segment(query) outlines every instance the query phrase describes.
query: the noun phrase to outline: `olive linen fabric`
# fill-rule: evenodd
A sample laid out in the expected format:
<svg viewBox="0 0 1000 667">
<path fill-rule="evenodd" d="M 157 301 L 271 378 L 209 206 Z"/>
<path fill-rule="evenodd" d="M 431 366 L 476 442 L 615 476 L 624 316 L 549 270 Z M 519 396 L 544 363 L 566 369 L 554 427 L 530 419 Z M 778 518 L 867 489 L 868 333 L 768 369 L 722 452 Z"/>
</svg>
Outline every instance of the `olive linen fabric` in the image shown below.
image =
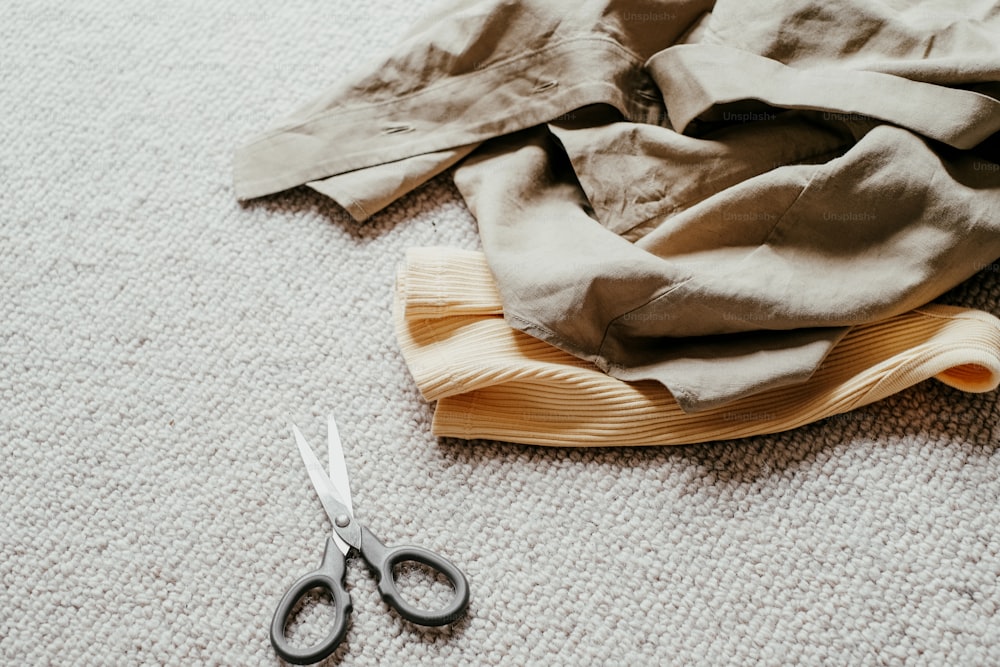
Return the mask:
<svg viewBox="0 0 1000 667">
<path fill-rule="evenodd" d="M 437 401 L 432 428 L 437 436 L 470 439 L 490 439 L 549 446 L 628 446 L 690 444 L 743 437 L 786 430 L 868 405 L 932 377 L 969 393 L 991 391 L 1000 384 L 1000 320 L 987 312 L 933 303 L 876 323 L 854 327 L 831 351 L 813 377 L 800 386 L 777 388 L 723 406 L 693 414 L 683 412 L 668 391 L 653 381 L 629 383 L 608 376 L 592 365 L 508 326 L 503 319 L 500 297 L 482 253 L 441 247 L 411 248 L 398 272 L 394 304 L 395 331 L 406 362 L 425 400 Z"/>
<path fill-rule="evenodd" d="M 1000 4 L 968 1 L 869 5 L 858 0 L 768 2 L 585 2 L 573 7 L 553 1 L 450 3 L 415 28 L 390 57 L 342 83 L 236 153 L 236 196 L 248 199 L 304 183 L 332 197 L 360 220 L 448 168 L 473 212 L 508 324 L 626 381 L 653 380 L 667 388 L 685 412 L 707 411 L 762 392 L 805 383 L 852 327 L 880 322 L 922 306 L 1000 257 Z"/>
</svg>

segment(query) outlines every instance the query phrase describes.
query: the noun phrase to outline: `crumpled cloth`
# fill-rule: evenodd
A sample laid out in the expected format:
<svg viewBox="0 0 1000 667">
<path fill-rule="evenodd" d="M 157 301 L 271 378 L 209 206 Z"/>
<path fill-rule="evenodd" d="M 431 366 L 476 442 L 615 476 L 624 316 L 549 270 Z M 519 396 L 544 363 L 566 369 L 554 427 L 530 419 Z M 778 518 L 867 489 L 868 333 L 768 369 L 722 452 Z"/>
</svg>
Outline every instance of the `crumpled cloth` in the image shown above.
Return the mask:
<svg viewBox="0 0 1000 667">
<path fill-rule="evenodd" d="M 250 198 L 305 184 L 330 196 L 361 220 L 447 168 L 474 214 L 509 325 L 578 357 L 622 381 L 657 380 L 687 412 L 711 409 L 764 391 L 806 383 L 849 329 L 897 316 L 925 304 L 1000 258 L 1000 4 L 988 0 L 917 0 L 905 3 L 870 3 L 863 0 L 590 0 L 576 4 L 557 0 L 453 0 L 415 26 L 390 55 L 352 75 L 238 151 L 233 168 L 237 197 Z"/>
</svg>

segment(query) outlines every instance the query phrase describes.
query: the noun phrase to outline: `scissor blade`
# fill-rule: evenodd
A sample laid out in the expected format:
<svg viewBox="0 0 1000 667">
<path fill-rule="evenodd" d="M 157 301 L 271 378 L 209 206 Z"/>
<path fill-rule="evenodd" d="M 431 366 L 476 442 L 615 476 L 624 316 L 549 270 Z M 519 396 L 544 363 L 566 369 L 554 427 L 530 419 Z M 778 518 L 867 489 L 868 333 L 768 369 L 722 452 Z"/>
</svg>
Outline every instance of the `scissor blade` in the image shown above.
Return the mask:
<svg viewBox="0 0 1000 667">
<path fill-rule="evenodd" d="M 352 501 L 349 477 L 345 461 L 343 447 L 335 420 L 333 415 L 328 415 L 328 439 L 329 473 L 330 478 L 349 511 L 353 513 Z"/>
<path fill-rule="evenodd" d="M 292 427 L 298 448 L 310 478 L 324 508 L 334 526 L 334 539 L 341 551 L 346 555 L 349 550 L 349 545 L 360 549 L 360 528 L 354 519 L 353 514 L 341 497 L 312 450 L 308 445 L 298 428 L 293 423 Z M 341 517 L 347 517 L 349 523 L 346 528 L 337 526 Z"/>
</svg>

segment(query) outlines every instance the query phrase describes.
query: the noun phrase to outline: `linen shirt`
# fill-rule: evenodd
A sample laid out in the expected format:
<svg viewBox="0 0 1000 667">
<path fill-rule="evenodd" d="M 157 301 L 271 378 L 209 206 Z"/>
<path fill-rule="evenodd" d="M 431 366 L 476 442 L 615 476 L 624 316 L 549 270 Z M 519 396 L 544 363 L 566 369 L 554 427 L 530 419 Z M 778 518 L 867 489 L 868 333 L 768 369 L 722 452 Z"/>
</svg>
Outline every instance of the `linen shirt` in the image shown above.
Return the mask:
<svg viewBox="0 0 1000 667">
<path fill-rule="evenodd" d="M 341 82 L 237 152 L 234 168 L 235 195 L 244 200 L 304 184 L 330 196 L 360 221 L 449 167 L 474 216 L 508 323 L 623 380 L 653 380 L 667 387 L 685 411 L 707 410 L 764 391 L 805 382 L 851 327 L 884 320 L 925 304 L 998 258 L 1000 249 L 1000 4 L 980 0 L 864 3 L 859 0 L 659 1 L 468 0 L 446 3 L 417 25 L 384 61 Z"/>
</svg>

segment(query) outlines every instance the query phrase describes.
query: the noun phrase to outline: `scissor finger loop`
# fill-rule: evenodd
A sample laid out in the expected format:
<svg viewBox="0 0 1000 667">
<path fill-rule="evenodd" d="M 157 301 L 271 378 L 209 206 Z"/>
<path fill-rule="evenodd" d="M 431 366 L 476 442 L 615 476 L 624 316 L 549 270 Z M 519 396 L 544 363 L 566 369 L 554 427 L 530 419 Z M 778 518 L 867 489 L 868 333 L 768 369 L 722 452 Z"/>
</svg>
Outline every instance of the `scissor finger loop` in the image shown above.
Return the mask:
<svg viewBox="0 0 1000 667">
<path fill-rule="evenodd" d="M 345 558 L 331 538 L 328 538 L 323 560 L 319 568 L 300 577 L 287 591 L 280 601 L 273 616 L 270 632 L 271 643 L 278 655 L 288 662 L 301 665 L 314 663 L 324 659 L 333 653 L 346 635 L 349 616 L 352 610 L 352 602 L 344 583 L 346 564 Z M 332 598 L 335 616 L 333 624 L 326 636 L 313 646 L 299 647 L 289 642 L 286 634 L 292 613 L 309 592 L 317 589 L 326 591 Z"/>
<path fill-rule="evenodd" d="M 452 623 L 464 614 L 469 602 L 469 585 L 464 573 L 448 559 L 430 550 L 415 546 L 403 546 L 387 547 L 366 528 L 361 527 L 361 554 L 376 578 L 379 592 L 383 600 L 406 620 L 425 626 L 439 626 Z M 404 599 L 395 580 L 394 570 L 399 564 L 411 561 L 420 563 L 443 575 L 450 583 L 453 589 L 452 600 L 442 608 L 426 609 L 413 605 Z"/>
</svg>

